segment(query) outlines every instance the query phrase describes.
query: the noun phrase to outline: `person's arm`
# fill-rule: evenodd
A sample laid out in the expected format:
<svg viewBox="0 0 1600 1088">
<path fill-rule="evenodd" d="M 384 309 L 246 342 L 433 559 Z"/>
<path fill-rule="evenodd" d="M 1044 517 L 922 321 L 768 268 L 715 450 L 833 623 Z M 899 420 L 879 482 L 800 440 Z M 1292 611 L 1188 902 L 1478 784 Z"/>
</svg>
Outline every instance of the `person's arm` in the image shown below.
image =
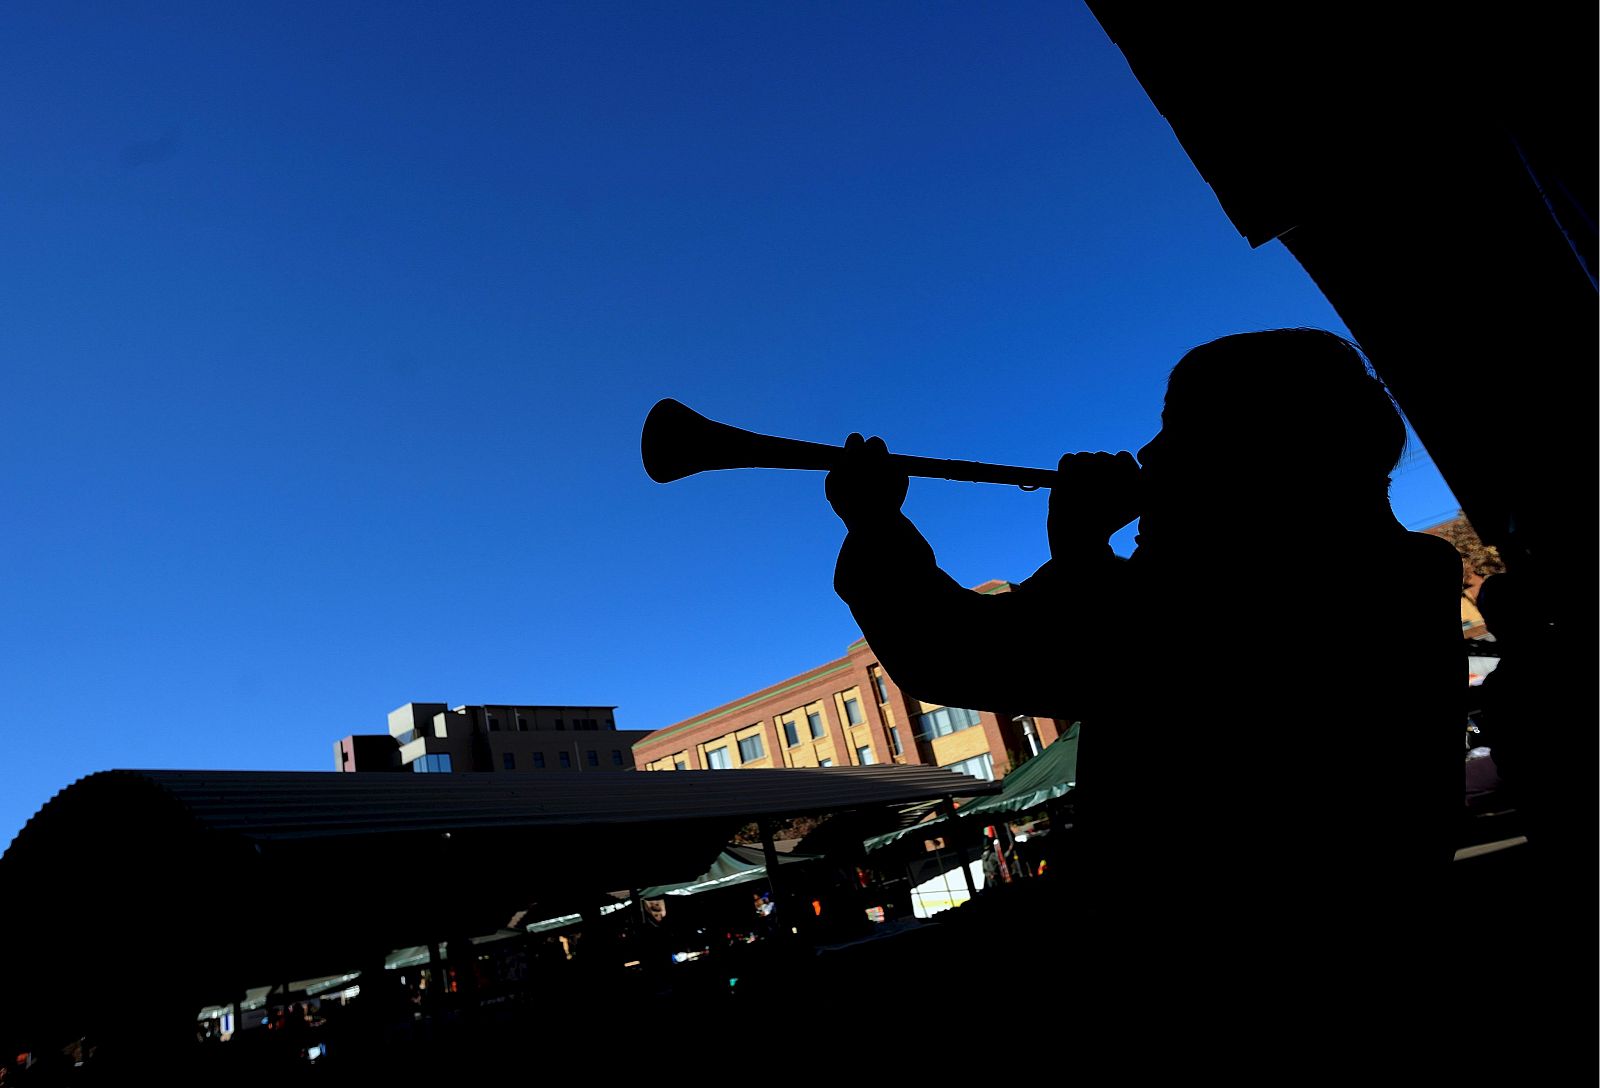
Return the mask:
<svg viewBox="0 0 1600 1088">
<path fill-rule="evenodd" d="M 1052 494 L 1051 541 L 1057 556 L 1013 592 L 989 595 L 966 590 L 938 567 L 932 548 L 899 509 L 908 485 L 904 475 L 894 471 L 881 441 L 850 436 L 844 461 L 828 478 L 828 496 L 849 530 L 836 566 L 835 585 L 885 669 L 906 694 L 928 702 L 977 709 L 1003 709 L 1056 718 L 1080 717 L 1098 700 L 1096 677 L 1106 675 L 1095 661 L 1115 651 L 1116 636 L 1107 618 L 1114 612 L 1125 571 L 1106 543 L 1109 533 L 1132 519 L 1132 512 L 1073 517 Z M 1110 455 L 1075 455 L 1061 460 L 1074 483 L 1118 473 L 1126 484 L 1132 459 L 1099 461 Z M 1107 521 L 1122 518 L 1107 530 Z"/>
</svg>

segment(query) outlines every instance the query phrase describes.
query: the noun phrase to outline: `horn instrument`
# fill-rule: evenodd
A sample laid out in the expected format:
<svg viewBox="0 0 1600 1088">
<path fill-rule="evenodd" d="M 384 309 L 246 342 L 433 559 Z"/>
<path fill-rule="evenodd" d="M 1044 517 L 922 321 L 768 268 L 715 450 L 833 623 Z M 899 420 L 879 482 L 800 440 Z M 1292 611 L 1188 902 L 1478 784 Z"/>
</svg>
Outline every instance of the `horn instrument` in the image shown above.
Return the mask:
<svg viewBox="0 0 1600 1088">
<path fill-rule="evenodd" d="M 647 474 L 657 483 L 669 483 L 703 471 L 734 468 L 777 468 L 827 471 L 833 468 L 843 456 L 842 447 L 759 434 L 709 419 L 671 398 L 659 401 L 647 415 L 641 438 L 641 457 Z M 889 454 L 890 463 L 909 476 L 960 481 L 1015 485 L 1028 490 L 1052 487 L 1056 481 L 1056 470 L 997 465 L 980 462 Z"/>
</svg>

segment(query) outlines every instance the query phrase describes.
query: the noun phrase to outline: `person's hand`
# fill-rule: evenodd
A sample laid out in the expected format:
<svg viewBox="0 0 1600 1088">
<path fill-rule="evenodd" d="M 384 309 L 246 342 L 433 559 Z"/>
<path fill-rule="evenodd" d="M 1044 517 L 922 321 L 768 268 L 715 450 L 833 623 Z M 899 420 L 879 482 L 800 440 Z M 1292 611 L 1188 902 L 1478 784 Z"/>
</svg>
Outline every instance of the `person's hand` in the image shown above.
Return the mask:
<svg viewBox="0 0 1600 1088">
<path fill-rule="evenodd" d="M 1140 512 L 1139 497 L 1140 469 L 1131 452 L 1116 453 L 1088 452 L 1063 455 L 1058 464 L 1058 482 L 1051 492 L 1048 520 L 1051 551 L 1054 556 L 1065 556 L 1105 545 L 1112 534 L 1137 518 Z"/>
<path fill-rule="evenodd" d="M 826 495 L 834 510 L 849 529 L 853 530 L 889 517 L 898 511 L 906 496 L 909 484 L 908 476 L 893 466 L 884 442 L 878 436 L 864 441 L 860 434 L 852 433 L 845 441 L 841 458 L 827 475 L 825 483 Z"/>
</svg>

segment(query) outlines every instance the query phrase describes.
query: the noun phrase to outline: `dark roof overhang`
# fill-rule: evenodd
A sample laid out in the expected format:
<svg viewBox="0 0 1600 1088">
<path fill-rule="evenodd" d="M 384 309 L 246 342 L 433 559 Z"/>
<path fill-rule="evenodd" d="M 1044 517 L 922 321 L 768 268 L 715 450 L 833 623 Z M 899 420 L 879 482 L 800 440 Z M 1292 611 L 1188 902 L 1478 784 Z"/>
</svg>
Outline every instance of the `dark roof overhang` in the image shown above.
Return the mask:
<svg viewBox="0 0 1600 1088">
<path fill-rule="evenodd" d="M 579 910 L 600 891 L 671 883 L 703 873 L 737 829 L 749 820 L 862 809 L 894 810 L 913 820 L 946 796 L 989 793 L 999 786 L 933 767 L 872 767 L 617 774 L 367 774 L 330 772 L 108 771 L 86 777 L 56 795 L 21 831 L 0 860 L 1 912 L 14 945 L 0 987 L 0 1021 L 74 1005 L 114 1008 L 121 978 L 174 987 L 187 999 L 227 1001 L 230 987 L 372 965 L 393 948 L 492 932 L 530 903 L 552 914 Z"/>
</svg>

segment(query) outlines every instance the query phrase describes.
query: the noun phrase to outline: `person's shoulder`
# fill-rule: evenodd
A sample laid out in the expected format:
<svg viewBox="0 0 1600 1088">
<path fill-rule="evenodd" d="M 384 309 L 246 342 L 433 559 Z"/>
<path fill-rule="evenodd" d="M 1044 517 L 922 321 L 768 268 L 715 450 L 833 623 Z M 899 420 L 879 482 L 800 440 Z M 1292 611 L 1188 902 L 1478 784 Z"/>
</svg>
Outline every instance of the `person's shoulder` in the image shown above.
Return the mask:
<svg viewBox="0 0 1600 1088">
<path fill-rule="evenodd" d="M 1076 594 L 1084 592 L 1086 585 L 1091 588 L 1130 578 L 1135 574 L 1134 565 L 1127 559 L 1116 555 L 1108 548 L 1087 555 L 1077 562 L 1065 562 L 1058 558 L 1049 559 L 1030 576 L 1014 587 L 1014 592 L 1035 596 L 1070 591 Z"/>
<path fill-rule="evenodd" d="M 1420 566 L 1452 571 L 1458 573 L 1462 557 L 1453 544 L 1443 538 L 1430 534 L 1407 531 L 1399 536 L 1399 546 L 1405 559 Z"/>
<path fill-rule="evenodd" d="M 1460 554 L 1454 545 L 1442 537 L 1430 533 L 1409 531 L 1405 531 L 1398 535 L 1404 546 L 1416 551 L 1418 554 L 1434 556 L 1436 560 L 1440 558 L 1460 560 Z"/>
<path fill-rule="evenodd" d="M 1462 557 L 1453 545 L 1442 538 L 1424 533 L 1406 531 L 1395 534 L 1388 552 L 1377 561 L 1383 572 L 1382 580 L 1396 587 L 1405 586 L 1429 595 L 1447 591 L 1452 595 L 1460 593 L 1462 577 Z"/>
</svg>

